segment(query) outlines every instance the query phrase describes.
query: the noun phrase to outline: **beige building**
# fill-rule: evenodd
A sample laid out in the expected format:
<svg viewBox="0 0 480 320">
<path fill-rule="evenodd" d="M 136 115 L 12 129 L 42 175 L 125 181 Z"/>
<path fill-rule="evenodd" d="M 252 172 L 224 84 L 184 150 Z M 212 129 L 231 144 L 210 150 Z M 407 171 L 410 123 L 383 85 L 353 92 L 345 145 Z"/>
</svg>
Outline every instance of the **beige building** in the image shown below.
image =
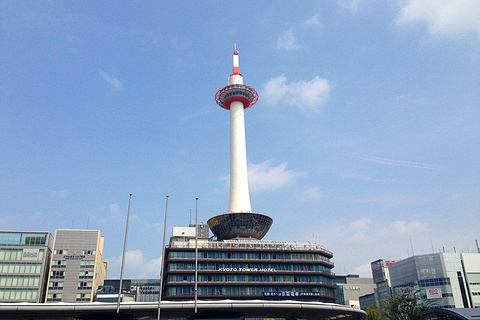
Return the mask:
<svg viewBox="0 0 480 320">
<path fill-rule="evenodd" d="M 103 285 L 107 275 L 108 262 L 103 260 L 104 237 L 101 235 L 99 230 L 71 230 L 56 230 L 52 256 L 50 266 L 50 270 L 47 291 L 45 302 L 93 302 L 94 294 L 99 285 Z"/>
</svg>

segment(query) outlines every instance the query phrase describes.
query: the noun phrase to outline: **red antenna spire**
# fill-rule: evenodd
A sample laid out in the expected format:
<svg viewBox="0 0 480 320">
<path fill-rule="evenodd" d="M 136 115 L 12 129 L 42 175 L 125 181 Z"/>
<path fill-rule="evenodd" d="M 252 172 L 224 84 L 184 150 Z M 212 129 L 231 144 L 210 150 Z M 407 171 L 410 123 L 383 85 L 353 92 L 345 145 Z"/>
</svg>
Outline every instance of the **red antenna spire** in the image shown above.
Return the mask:
<svg viewBox="0 0 480 320">
<path fill-rule="evenodd" d="M 239 68 L 239 59 L 238 52 L 236 48 L 236 40 L 234 37 L 234 45 L 233 62 L 233 74 L 236 75 L 240 75 Z"/>
</svg>

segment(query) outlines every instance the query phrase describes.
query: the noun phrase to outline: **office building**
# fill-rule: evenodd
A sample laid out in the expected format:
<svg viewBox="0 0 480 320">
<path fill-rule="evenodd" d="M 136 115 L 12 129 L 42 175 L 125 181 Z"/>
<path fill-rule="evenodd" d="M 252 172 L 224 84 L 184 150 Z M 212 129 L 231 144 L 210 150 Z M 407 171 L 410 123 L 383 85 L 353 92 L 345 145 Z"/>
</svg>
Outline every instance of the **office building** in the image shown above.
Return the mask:
<svg viewBox="0 0 480 320">
<path fill-rule="evenodd" d="M 44 301 L 53 241 L 52 235 L 48 232 L 30 232 L 0 231 L 0 302 L 42 302 Z"/>
<path fill-rule="evenodd" d="M 394 290 L 405 287 L 420 291 L 420 296 L 421 300 L 427 303 L 429 307 L 458 308 L 476 308 L 480 307 L 480 253 L 434 253 L 414 256 L 398 261 L 388 267 L 393 291 Z"/>
<path fill-rule="evenodd" d="M 335 292 L 338 297 L 336 303 L 337 303 L 353 307 L 360 307 L 360 297 L 369 294 L 373 294 L 375 286 L 372 278 L 362 278 L 358 275 L 354 274 L 347 275 L 336 275 L 334 281 L 337 287 Z"/>
<path fill-rule="evenodd" d="M 395 260 L 390 260 L 378 259 L 378 260 L 371 262 L 371 268 L 373 280 L 375 284 L 375 291 L 374 291 L 376 303 L 377 305 L 383 300 L 390 295 L 391 291 L 391 286 L 388 266 L 389 266 L 395 263 Z"/>
<path fill-rule="evenodd" d="M 92 302 L 97 288 L 102 285 L 107 275 L 108 262 L 103 260 L 103 255 L 104 239 L 99 230 L 56 230 L 52 256 L 51 261 L 51 270 L 49 274 L 46 302 Z"/>
</svg>

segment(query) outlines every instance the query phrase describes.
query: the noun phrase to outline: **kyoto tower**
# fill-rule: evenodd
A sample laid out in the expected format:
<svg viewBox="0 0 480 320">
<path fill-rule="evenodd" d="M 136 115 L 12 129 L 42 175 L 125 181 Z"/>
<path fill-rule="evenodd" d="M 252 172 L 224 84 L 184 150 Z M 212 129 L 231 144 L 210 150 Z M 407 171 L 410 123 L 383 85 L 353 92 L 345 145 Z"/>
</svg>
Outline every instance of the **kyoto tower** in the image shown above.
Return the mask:
<svg viewBox="0 0 480 320">
<path fill-rule="evenodd" d="M 254 105 L 258 99 L 258 94 L 255 89 L 243 84 L 243 77 L 239 70 L 239 56 L 234 43 L 233 64 L 233 72 L 228 78 L 228 85 L 218 90 L 215 96 L 215 100 L 220 107 L 230 111 L 230 194 L 228 212 L 213 217 L 208 220 L 208 224 L 213 233 L 220 240 L 239 238 L 262 239 L 268 231 L 273 222 L 272 218 L 266 215 L 260 213 L 252 212 L 250 200 L 248 184 L 245 127 L 244 110 Z"/>
</svg>

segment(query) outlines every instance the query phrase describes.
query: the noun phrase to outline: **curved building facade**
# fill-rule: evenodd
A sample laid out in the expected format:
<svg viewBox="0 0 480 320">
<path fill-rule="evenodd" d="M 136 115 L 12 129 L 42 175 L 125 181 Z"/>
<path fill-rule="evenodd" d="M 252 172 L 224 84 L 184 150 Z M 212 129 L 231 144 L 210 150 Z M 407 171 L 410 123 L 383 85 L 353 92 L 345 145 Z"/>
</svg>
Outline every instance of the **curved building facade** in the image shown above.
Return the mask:
<svg viewBox="0 0 480 320">
<path fill-rule="evenodd" d="M 294 300 L 328 302 L 334 302 L 337 298 L 334 292 L 336 286 L 334 282 L 335 275 L 331 271 L 334 265 L 330 260 L 333 256 L 331 252 L 318 245 L 308 244 L 304 245 L 279 241 L 237 240 L 215 241 L 203 239 L 198 241 L 198 299 L 205 300 L 240 299 Z M 173 236 L 169 245 L 166 249 L 164 286 L 161 299 L 170 300 L 190 300 L 194 299 L 195 277 L 195 240 Z"/>
</svg>

